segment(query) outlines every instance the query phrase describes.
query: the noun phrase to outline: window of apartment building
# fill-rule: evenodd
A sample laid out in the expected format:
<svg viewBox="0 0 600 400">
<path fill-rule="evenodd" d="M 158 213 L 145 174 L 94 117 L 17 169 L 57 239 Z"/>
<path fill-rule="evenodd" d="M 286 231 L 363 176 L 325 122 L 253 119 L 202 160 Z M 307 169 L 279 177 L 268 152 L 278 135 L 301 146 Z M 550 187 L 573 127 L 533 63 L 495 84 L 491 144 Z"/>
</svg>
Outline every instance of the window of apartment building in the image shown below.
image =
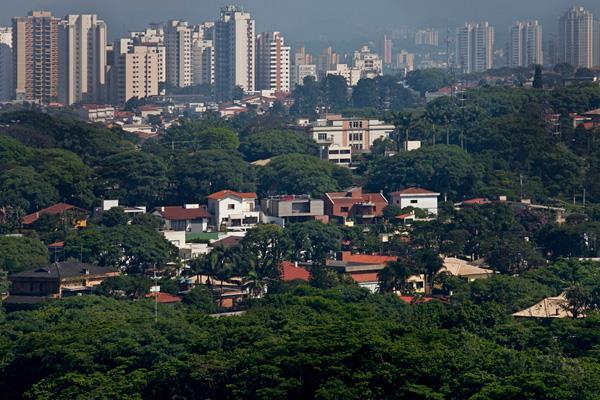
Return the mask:
<svg viewBox="0 0 600 400">
<path fill-rule="evenodd" d="M 417 204 L 418 202 L 418 200 L 411 200 L 410 203 L 413 204 Z"/>
<path fill-rule="evenodd" d="M 349 140 L 352 141 L 362 141 L 363 137 L 362 132 L 355 132 L 353 133 L 349 133 Z"/>
<path fill-rule="evenodd" d="M 233 204 L 228 204 L 228 209 L 231 210 L 235 209 L 235 205 Z"/>
<path fill-rule="evenodd" d="M 318 140 L 322 141 L 327 139 L 327 134 L 325 133 L 319 133 L 318 136 Z"/>
<path fill-rule="evenodd" d="M 361 121 L 351 121 L 350 124 L 351 127 L 354 128 L 362 128 L 363 126 L 363 122 Z"/>
</svg>

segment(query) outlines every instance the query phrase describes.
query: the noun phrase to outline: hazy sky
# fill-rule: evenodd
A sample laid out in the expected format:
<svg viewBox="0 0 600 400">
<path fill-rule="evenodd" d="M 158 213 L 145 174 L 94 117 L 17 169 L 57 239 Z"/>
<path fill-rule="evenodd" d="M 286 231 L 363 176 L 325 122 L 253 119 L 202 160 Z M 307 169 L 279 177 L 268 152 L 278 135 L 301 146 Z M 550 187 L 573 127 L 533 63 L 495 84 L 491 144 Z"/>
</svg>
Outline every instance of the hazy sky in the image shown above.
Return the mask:
<svg viewBox="0 0 600 400">
<path fill-rule="evenodd" d="M 142 28 L 149 22 L 162 22 L 168 19 L 183 19 L 196 23 L 217 18 L 221 6 L 228 3 L 239 4 L 252 13 L 257 22 L 257 30 L 279 30 L 292 41 L 337 40 L 371 36 L 401 26 L 415 27 L 433 25 L 440 27 L 453 27 L 467 20 L 489 20 L 499 33 L 505 32 L 513 20 L 539 18 L 545 25 L 545 31 L 549 34 L 554 34 L 559 15 L 570 6 L 583 5 L 600 17 L 600 0 L 581 0 L 576 3 L 566 0 L 328 0 L 240 0 L 236 2 L 216 0 L 0 0 L 0 24 L 7 25 L 13 15 L 25 15 L 29 10 L 38 9 L 51 10 L 57 17 L 70 13 L 98 13 L 108 24 L 111 39 L 128 31 Z"/>
</svg>

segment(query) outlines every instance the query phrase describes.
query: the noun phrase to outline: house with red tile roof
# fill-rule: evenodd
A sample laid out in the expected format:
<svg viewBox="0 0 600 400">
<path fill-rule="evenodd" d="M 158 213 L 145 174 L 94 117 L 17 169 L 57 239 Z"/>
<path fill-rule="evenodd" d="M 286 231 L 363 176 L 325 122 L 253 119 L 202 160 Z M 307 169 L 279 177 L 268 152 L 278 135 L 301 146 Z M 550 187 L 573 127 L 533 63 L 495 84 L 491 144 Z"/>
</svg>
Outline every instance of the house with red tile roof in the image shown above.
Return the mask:
<svg viewBox="0 0 600 400">
<path fill-rule="evenodd" d="M 310 272 L 303 268 L 298 266 L 298 264 L 290 261 L 283 261 L 281 266 L 282 280 L 285 282 L 289 282 L 299 280 L 308 282 L 310 277 Z"/>
<path fill-rule="evenodd" d="M 349 221 L 353 221 L 357 223 L 364 224 L 372 223 L 374 220 L 383 216 L 383 210 L 389 203 L 382 193 L 364 193 L 361 187 L 355 187 L 342 192 L 334 192 L 326 193 L 324 197 L 325 207 L 325 213 L 331 219 L 335 219 L 345 224 Z"/>
<path fill-rule="evenodd" d="M 193 233 L 203 232 L 207 231 L 211 216 L 206 206 L 197 204 L 186 204 L 182 206 L 163 206 L 155 208 L 153 214 L 161 218 L 164 223 L 164 230 L 183 231 Z"/>
<path fill-rule="evenodd" d="M 162 292 L 153 292 L 148 294 L 144 297 L 154 299 L 157 303 L 162 304 L 174 304 L 182 302 L 182 298 L 179 296 L 172 295 L 168 293 Z"/>
<path fill-rule="evenodd" d="M 409 207 L 426 211 L 430 214 L 437 215 L 438 211 L 438 198 L 440 193 L 433 192 L 425 189 L 412 187 L 390 193 L 392 204 L 402 209 Z"/>
<path fill-rule="evenodd" d="M 240 192 L 229 190 L 222 190 L 208 196 L 208 210 L 212 216 L 212 221 L 215 226 L 220 228 L 225 227 L 230 230 L 237 230 L 244 231 L 253 227 L 260 222 L 261 215 L 257 208 L 257 197 L 256 193 Z"/>
<path fill-rule="evenodd" d="M 72 205 L 65 203 L 58 203 L 48 207 L 40 210 L 31 214 L 25 215 L 21 220 L 23 225 L 30 225 L 34 223 L 43 215 L 57 215 L 63 217 L 67 217 L 67 213 L 75 218 L 72 218 L 73 225 L 77 225 L 83 221 L 87 218 L 88 211 L 82 208 Z"/>
<path fill-rule="evenodd" d="M 354 254 L 350 252 L 344 251 L 336 253 L 336 259 L 327 262 L 327 266 L 331 267 L 339 272 L 348 274 L 358 284 L 374 293 L 379 290 L 379 272 L 385 268 L 389 262 L 393 262 L 397 260 L 397 256 L 359 254 Z M 424 293 L 425 287 L 425 276 L 421 274 L 412 276 L 408 278 L 407 282 L 413 286 L 413 290 L 417 293 Z"/>
</svg>

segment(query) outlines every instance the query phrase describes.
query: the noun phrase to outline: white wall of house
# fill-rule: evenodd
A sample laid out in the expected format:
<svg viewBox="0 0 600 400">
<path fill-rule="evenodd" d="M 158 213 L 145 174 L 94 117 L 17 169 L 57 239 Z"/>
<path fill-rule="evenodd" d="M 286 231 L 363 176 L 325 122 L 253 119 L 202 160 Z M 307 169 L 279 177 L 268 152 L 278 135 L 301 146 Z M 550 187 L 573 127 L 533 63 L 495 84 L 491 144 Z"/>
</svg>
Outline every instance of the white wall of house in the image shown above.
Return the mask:
<svg viewBox="0 0 600 400">
<path fill-rule="evenodd" d="M 431 214 L 437 215 L 438 211 L 438 199 L 437 195 L 396 195 L 392 195 L 392 203 L 397 206 L 401 208 L 411 207 L 425 210 Z"/>
<path fill-rule="evenodd" d="M 222 199 L 216 200 L 209 199 L 208 204 L 209 211 L 213 214 L 214 218 L 213 224 L 218 227 L 223 224 L 230 225 L 235 220 L 242 220 L 250 218 L 255 218 L 258 223 L 260 220 L 260 212 L 255 210 L 255 199 L 243 199 L 236 196 L 227 196 Z"/>
</svg>

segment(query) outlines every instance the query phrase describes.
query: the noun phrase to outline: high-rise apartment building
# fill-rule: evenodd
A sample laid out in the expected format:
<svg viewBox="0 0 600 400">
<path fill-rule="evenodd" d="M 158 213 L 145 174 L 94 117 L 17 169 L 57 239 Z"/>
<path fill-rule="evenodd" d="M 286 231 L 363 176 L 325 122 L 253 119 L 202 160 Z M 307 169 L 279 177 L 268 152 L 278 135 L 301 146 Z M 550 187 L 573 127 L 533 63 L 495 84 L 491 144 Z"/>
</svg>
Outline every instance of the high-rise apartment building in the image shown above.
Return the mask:
<svg viewBox="0 0 600 400">
<path fill-rule="evenodd" d="M 206 22 L 206 23 L 194 26 L 192 37 L 192 79 L 193 85 L 206 84 L 214 84 L 215 65 L 214 38 L 214 22 Z"/>
<path fill-rule="evenodd" d="M 107 29 L 106 24 L 95 15 L 68 15 L 59 23 L 58 44 L 59 57 L 58 61 L 59 73 L 58 100 L 62 103 L 69 105 L 79 102 L 105 102 L 107 97 L 106 78 L 107 59 L 106 61 Z"/>
<path fill-rule="evenodd" d="M 406 73 L 410 72 L 414 70 L 414 60 L 415 54 L 407 52 L 406 50 L 403 50 L 396 55 L 396 59 L 395 68 L 399 69 L 403 69 Z"/>
<path fill-rule="evenodd" d="M 339 64 L 339 56 L 335 53 L 331 47 L 329 47 L 324 50 L 322 54 L 320 54 L 316 57 L 316 61 L 317 71 L 322 74 L 324 74 L 328 71 L 336 68 L 336 65 Z"/>
<path fill-rule="evenodd" d="M 271 90 L 277 93 L 286 93 L 290 91 L 290 47 L 285 45 L 284 37 L 278 32 L 262 33 L 257 36 L 256 43 L 256 90 Z"/>
<path fill-rule="evenodd" d="M 570 64 L 577 68 L 581 67 L 592 68 L 594 61 L 594 46 L 593 42 L 594 32 L 594 21 L 592 13 L 582 7 L 573 7 L 566 12 L 559 20 L 559 28 L 558 55 L 559 61 Z"/>
<path fill-rule="evenodd" d="M 192 85 L 192 29 L 187 22 L 172 20 L 166 24 L 164 31 L 164 43 L 166 51 L 166 82 L 177 87 L 187 87 Z"/>
<path fill-rule="evenodd" d="M 542 43 L 542 27 L 538 21 L 529 21 L 525 22 L 516 22 L 509 30 L 508 48 L 507 57 L 507 65 L 512 68 L 517 67 L 528 67 L 534 65 L 543 64 Z"/>
<path fill-rule="evenodd" d="M 494 28 L 487 22 L 480 23 L 468 23 L 456 30 L 456 52 L 455 54 L 457 67 L 466 73 L 482 72 L 492 68 L 493 62 Z"/>
<path fill-rule="evenodd" d="M 112 68 L 111 86 L 112 102 L 122 104 L 133 98 L 142 98 L 158 95 L 159 85 L 158 62 L 158 55 L 156 51 L 156 46 L 140 46 L 132 45 L 130 39 L 121 39 L 114 44 L 114 64 Z"/>
<path fill-rule="evenodd" d="M 148 47 L 148 51 L 154 51 L 158 57 L 158 75 L 159 83 L 166 83 L 166 50 L 164 44 L 164 27 L 160 26 L 152 26 L 143 31 L 130 32 L 130 47 L 135 46 L 144 46 Z"/>
<path fill-rule="evenodd" d="M 11 100 L 14 96 L 13 71 L 12 33 L 12 28 L 8 27 L 0 27 L 0 101 L 4 101 Z"/>
<path fill-rule="evenodd" d="M 594 33 L 593 42 L 594 46 L 593 53 L 594 57 L 593 64 L 595 67 L 600 66 L 600 19 L 598 19 L 594 21 Z"/>
<path fill-rule="evenodd" d="M 215 51 L 215 92 L 218 100 L 229 100 L 233 98 L 234 90 L 238 86 L 246 92 L 255 90 L 255 23 L 250 14 L 234 6 L 227 6 L 222 8 L 220 18 L 215 25 L 214 41 Z"/>
<path fill-rule="evenodd" d="M 383 44 L 382 48 L 383 52 L 383 64 L 388 65 L 392 64 L 392 60 L 393 44 L 392 39 L 390 38 L 386 35 L 384 35 L 383 40 Z"/>
<path fill-rule="evenodd" d="M 360 70 L 362 78 L 368 78 L 372 79 L 383 74 L 383 61 L 377 53 L 372 52 L 368 46 L 363 46 L 359 51 L 355 51 L 353 57 L 354 68 Z"/>
<path fill-rule="evenodd" d="M 437 30 L 431 29 L 424 30 L 417 30 L 415 34 L 415 45 L 423 45 L 438 46 L 439 42 L 439 34 Z"/>
<path fill-rule="evenodd" d="M 15 88 L 15 99 L 20 100 L 35 100 L 46 102 L 58 99 L 59 68 L 58 63 L 58 32 L 60 19 L 53 17 L 50 12 L 42 11 L 33 11 L 26 17 L 16 17 L 12 19 L 13 47 L 13 72 Z"/>
</svg>

